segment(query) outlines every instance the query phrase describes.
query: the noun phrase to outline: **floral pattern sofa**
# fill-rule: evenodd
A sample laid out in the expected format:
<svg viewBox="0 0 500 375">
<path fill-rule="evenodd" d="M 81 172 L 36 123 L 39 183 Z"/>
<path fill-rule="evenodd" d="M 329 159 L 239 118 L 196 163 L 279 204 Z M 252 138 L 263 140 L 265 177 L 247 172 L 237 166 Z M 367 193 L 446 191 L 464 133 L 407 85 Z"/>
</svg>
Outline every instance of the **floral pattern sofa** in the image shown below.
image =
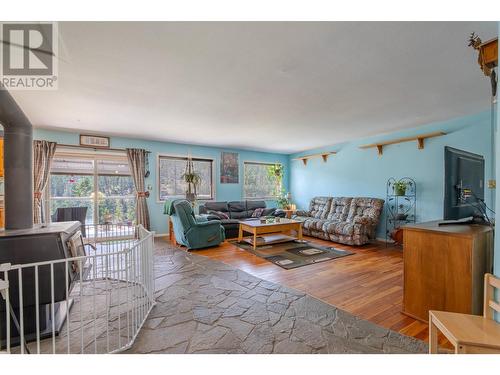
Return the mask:
<svg viewBox="0 0 500 375">
<path fill-rule="evenodd" d="M 384 200 L 376 198 L 352 197 L 316 197 L 311 200 L 308 211 L 297 211 L 294 218 L 303 222 L 303 234 L 323 239 L 350 245 L 363 245 L 375 238 L 376 227 L 378 225 L 384 202 Z"/>
</svg>

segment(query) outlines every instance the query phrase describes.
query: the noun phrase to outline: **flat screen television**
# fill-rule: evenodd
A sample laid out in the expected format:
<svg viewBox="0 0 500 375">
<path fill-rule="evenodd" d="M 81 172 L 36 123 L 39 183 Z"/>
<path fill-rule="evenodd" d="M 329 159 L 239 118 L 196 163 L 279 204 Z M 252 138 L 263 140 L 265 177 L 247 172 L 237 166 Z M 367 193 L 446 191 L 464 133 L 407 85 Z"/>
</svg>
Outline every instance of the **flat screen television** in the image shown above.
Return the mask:
<svg viewBox="0 0 500 375">
<path fill-rule="evenodd" d="M 456 220 L 468 217 L 482 215 L 478 207 L 481 203 L 478 201 L 484 199 L 484 186 L 485 164 L 483 156 L 447 146 L 445 148 L 445 180 L 444 203 L 444 220 Z"/>
</svg>

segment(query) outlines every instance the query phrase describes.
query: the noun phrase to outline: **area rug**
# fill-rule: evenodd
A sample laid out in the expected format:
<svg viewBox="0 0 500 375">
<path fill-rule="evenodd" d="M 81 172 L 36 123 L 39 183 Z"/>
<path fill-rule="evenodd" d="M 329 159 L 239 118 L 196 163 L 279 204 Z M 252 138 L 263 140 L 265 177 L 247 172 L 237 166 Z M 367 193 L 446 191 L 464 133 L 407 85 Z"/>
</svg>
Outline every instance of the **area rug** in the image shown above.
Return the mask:
<svg viewBox="0 0 500 375">
<path fill-rule="evenodd" d="M 240 243 L 237 241 L 229 241 L 234 245 L 268 261 L 273 263 L 285 269 L 292 269 L 318 263 L 328 261 L 353 254 L 352 252 L 332 247 L 323 246 L 307 241 L 300 241 L 296 241 L 288 242 L 262 246 L 258 246 L 255 251 L 249 243 Z"/>
</svg>

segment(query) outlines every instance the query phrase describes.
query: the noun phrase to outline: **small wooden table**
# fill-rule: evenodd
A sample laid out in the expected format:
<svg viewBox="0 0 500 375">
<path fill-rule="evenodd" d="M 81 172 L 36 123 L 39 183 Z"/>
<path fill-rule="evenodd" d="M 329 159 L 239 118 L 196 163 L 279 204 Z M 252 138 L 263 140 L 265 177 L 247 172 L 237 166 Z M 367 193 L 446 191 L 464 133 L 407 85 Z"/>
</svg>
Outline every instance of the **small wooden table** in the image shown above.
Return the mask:
<svg viewBox="0 0 500 375">
<path fill-rule="evenodd" d="M 288 242 L 297 239 L 302 241 L 302 222 L 286 218 L 276 218 L 274 222 L 261 222 L 259 219 L 255 220 L 239 221 L 239 231 L 238 242 L 243 242 L 243 232 L 247 232 L 253 235 L 249 242 L 252 244 L 254 251 L 257 246 L 268 245 L 274 243 Z M 285 234 L 293 231 L 296 231 L 296 237 Z M 257 241 L 257 235 L 267 234 L 269 236 L 262 236 L 260 241 Z"/>
</svg>

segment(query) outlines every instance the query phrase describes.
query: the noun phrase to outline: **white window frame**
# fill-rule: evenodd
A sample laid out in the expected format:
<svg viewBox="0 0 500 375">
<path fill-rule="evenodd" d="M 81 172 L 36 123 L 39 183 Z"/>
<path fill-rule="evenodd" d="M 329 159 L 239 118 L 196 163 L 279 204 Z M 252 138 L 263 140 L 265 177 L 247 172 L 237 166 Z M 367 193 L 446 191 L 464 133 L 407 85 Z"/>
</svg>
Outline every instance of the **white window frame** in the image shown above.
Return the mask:
<svg viewBox="0 0 500 375">
<path fill-rule="evenodd" d="M 187 156 L 184 154 L 170 154 L 158 153 L 156 159 L 156 180 L 156 188 L 157 192 L 156 197 L 157 203 L 164 203 L 165 199 L 160 199 L 161 192 L 160 181 L 160 159 L 165 158 L 182 159 L 187 161 Z M 211 166 L 212 171 L 211 182 L 212 187 L 211 192 L 212 197 L 208 198 L 198 198 L 195 200 L 204 202 L 215 201 L 216 199 L 216 189 L 217 183 L 216 176 L 216 161 L 213 157 L 199 156 L 194 156 L 194 155 L 190 157 L 194 161 L 198 160 L 205 161 L 210 161 L 212 165 Z M 166 199 L 179 199 L 185 198 L 185 195 L 178 195 L 174 196 L 170 196 Z"/>
<path fill-rule="evenodd" d="M 260 200 L 268 201 L 272 200 L 276 200 L 279 196 L 257 197 L 246 197 L 245 190 L 245 170 L 246 164 L 256 164 L 269 166 L 274 165 L 279 165 L 283 166 L 283 163 L 279 162 L 268 162 L 260 161 L 244 160 L 243 163 L 243 172 L 242 189 L 242 193 L 241 195 L 243 200 L 255 201 Z M 282 180 L 281 189 L 283 188 L 283 182 Z"/>
<path fill-rule="evenodd" d="M 46 222 L 51 222 L 50 208 L 51 206 L 51 200 L 65 199 L 66 200 L 86 200 L 90 198 L 74 197 L 60 197 L 52 198 L 50 194 L 51 188 L 50 183 L 50 176 L 53 174 L 68 174 L 78 176 L 93 176 L 94 189 L 94 193 L 98 192 L 98 176 L 128 176 L 132 177 L 132 174 L 126 174 L 122 173 L 116 174 L 107 174 L 98 172 L 98 160 L 113 160 L 122 161 L 128 164 L 128 160 L 125 152 L 113 152 L 101 151 L 89 152 L 83 149 L 79 149 L 67 151 L 64 147 L 55 151 L 54 158 L 63 158 L 65 157 L 75 159 L 86 159 L 94 161 L 94 167 L 92 173 L 67 173 L 59 172 L 53 173 L 49 170 L 49 177 L 44 195 L 45 203 L 45 216 Z M 99 214 L 97 199 L 98 201 L 98 194 L 94 194 L 94 198 L 91 198 L 93 207 L 93 222 L 98 224 Z M 136 194 L 121 196 L 108 196 L 105 198 L 114 199 L 122 198 L 127 199 L 136 199 Z"/>
</svg>

